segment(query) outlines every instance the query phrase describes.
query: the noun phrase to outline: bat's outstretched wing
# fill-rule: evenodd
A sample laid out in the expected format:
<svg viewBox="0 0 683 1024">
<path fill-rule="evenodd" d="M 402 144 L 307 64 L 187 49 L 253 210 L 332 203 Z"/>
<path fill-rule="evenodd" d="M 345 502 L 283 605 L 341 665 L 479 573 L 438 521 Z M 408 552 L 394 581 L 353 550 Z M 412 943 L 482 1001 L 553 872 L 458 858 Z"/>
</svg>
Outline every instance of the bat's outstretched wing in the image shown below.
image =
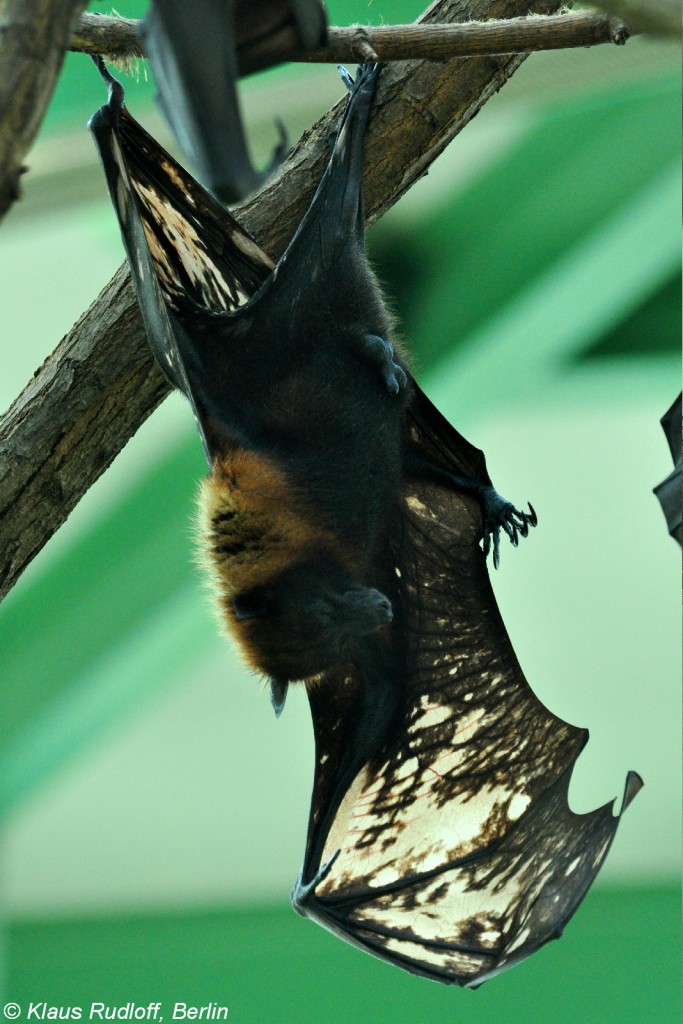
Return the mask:
<svg viewBox="0 0 683 1024">
<path fill-rule="evenodd" d="M 185 154 L 193 163 L 202 182 L 225 203 L 233 202 L 253 191 L 266 176 L 253 170 L 241 121 L 236 84 L 239 75 L 264 68 L 288 59 L 294 51 L 314 48 L 324 42 L 326 31 L 325 9 L 318 0 L 195 0 L 153 0 L 143 26 L 145 44 L 159 90 L 160 105 Z M 273 157 L 274 166 L 281 160 L 285 146 L 284 140 Z"/>
<path fill-rule="evenodd" d="M 394 609 L 391 644 L 368 675 L 356 670 L 323 679 L 308 689 L 316 740 L 316 770 L 304 866 L 292 896 L 295 908 L 352 943 L 415 974 L 448 983 L 474 987 L 559 936 L 598 872 L 620 821 L 609 804 L 582 816 L 569 809 L 567 791 L 573 766 L 587 739 L 587 733 L 558 719 L 535 697 L 522 673 L 495 602 L 481 548 L 481 509 L 477 499 L 436 483 L 406 480 L 378 570 Z M 411 427 L 415 442 L 422 440 L 431 456 L 438 446 L 462 469 L 482 470 L 474 450 L 422 399 Z M 633 772 L 628 776 L 622 811 L 642 785 Z"/>
</svg>

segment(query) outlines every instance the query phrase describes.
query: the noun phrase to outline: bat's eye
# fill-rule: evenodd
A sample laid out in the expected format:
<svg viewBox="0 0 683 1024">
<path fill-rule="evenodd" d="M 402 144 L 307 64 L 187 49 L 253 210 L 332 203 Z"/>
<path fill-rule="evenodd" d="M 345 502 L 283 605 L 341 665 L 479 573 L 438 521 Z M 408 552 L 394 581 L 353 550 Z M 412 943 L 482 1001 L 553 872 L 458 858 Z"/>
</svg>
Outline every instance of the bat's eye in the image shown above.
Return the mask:
<svg viewBox="0 0 683 1024">
<path fill-rule="evenodd" d="M 269 610 L 267 596 L 261 591 L 254 590 L 240 594 L 233 598 L 232 603 L 233 611 L 237 620 L 240 621 L 250 619 L 264 618 L 268 613 Z"/>
</svg>

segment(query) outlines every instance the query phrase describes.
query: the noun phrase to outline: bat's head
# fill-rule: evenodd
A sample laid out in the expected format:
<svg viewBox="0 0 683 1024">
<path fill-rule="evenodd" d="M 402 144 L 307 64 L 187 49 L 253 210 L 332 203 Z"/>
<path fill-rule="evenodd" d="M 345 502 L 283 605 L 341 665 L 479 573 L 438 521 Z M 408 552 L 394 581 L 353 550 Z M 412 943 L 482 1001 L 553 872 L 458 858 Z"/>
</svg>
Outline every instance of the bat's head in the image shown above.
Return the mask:
<svg viewBox="0 0 683 1024">
<path fill-rule="evenodd" d="M 307 679 L 335 665 L 352 660 L 359 655 L 365 638 L 389 624 L 393 616 L 391 603 L 379 590 L 358 584 L 340 565 L 309 562 L 290 567 L 271 582 L 240 593 L 233 597 L 228 611 L 231 630 L 252 666 L 269 675 L 284 680 Z"/>
<path fill-rule="evenodd" d="M 274 461 L 248 449 L 229 451 L 203 483 L 199 496 L 200 558 L 209 570 L 217 594 L 220 617 L 239 645 L 249 666 L 283 682 L 307 679 L 336 665 L 362 658 L 366 638 L 391 622 L 393 611 L 388 597 L 362 582 L 366 559 L 348 548 L 302 501 L 300 495 Z"/>
</svg>

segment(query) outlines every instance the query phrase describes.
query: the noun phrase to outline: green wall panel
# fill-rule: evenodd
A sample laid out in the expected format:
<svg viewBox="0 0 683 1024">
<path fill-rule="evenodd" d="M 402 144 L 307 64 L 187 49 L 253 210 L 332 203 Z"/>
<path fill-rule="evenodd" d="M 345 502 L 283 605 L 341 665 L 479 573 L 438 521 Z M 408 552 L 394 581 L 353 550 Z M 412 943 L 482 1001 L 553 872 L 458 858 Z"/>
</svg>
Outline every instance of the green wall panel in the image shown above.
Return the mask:
<svg viewBox="0 0 683 1024">
<path fill-rule="evenodd" d="M 679 355 L 682 329 L 681 304 L 681 278 L 678 272 L 653 295 L 613 330 L 606 333 L 589 349 L 582 355 L 586 359 L 602 359 L 617 356 L 649 356 L 667 353 L 675 357 Z"/>
<path fill-rule="evenodd" d="M 53 569 L 28 587 L 17 589 L 0 613 L 0 657 L 2 662 L 0 693 L 0 751 L 30 719 L 106 654 L 116 639 L 147 618 L 168 595 L 196 579 L 190 518 L 194 505 L 193 496 L 206 469 L 199 441 L 193 436 L 167 456 L 104 517 L 58 560 Z"/>
<path fill-rule="evenodd" d="M 489 318 L 544 275 L 568 253 L 602 231 L 659 176 L 665 167 L 680 158 L 680 82 L 677 76 L 550 104 L 515 146 L 505 151 L 458 195 L 417 224 L 389 215 L 382 223 L 382 230 L 370 233 L 371 252 L 378 263 L 418 363 L 427 365 L 467 344 Z M 680 205 L 671 204 L 671 235 L 680 219 Z M 625 251 L 620 259 L 631 262 L 637 254 Z M 434 311 L 427 322 L 424 310 Z"/>
<path fill-rule="evenodd" d="M 117 1006 L 133 1001 L 142 1005 L 161 1000 L 165 1024 L 171 1020 L 175 1001 L 198 1006 L 214 1003 L 229 1006 L 229 1020 L 247 1024 L 316 1024 L 321 1021 L 402 1021 L 418 1024 L 447 1020 L 464 1024 L 503 1021 L 507 1024 L 646 1024 L 671 1024 L 680 1018 L 680 896 L 675 886 L 606 890 L 591 893 L 560 941 L 551 944 L 530 960 L 474 992 L 451 989 L 407 975 L 349 947 L 285 908 L 159 916 L 10 924 L 7 935 L 8 966 L 6 998 L 16 1001 L 25 1011 L 30 1000 L 85 1008 L 85 1018 L 93 999 Z"/>
</svg>

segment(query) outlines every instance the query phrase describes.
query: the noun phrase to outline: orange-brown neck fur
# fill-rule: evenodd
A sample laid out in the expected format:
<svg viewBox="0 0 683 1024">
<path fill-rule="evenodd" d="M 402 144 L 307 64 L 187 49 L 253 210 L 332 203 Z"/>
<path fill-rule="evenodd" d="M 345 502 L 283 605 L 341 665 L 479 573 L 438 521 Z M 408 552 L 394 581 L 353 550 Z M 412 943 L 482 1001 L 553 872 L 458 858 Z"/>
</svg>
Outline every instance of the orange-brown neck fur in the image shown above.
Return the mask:
<svg viewBox="0 0 683 1024">
<path fill-rule="evenodd" d="M 267 585 L 292 566 L 318 551 L 321 558 L 332 557 L 348 564 L 349 555 L 329 529 L 315 523 L 315 516 L 298 497 L 287 477 L 270 459 L 246 449 L 235 449 L 224 454 L 214 462 L 211 475 L 203 480 L 198 497 L 199 527 L 201 546 L 201 560 L 208 572 L 217 596 L 220 617 L 230 633 L 237 639 L 248 662 L 253 668 L 260 668 L 257 652 L 251 649 L 248 630 L 235 617 L 232 601 L 238 594 Z"/>
</svg>

